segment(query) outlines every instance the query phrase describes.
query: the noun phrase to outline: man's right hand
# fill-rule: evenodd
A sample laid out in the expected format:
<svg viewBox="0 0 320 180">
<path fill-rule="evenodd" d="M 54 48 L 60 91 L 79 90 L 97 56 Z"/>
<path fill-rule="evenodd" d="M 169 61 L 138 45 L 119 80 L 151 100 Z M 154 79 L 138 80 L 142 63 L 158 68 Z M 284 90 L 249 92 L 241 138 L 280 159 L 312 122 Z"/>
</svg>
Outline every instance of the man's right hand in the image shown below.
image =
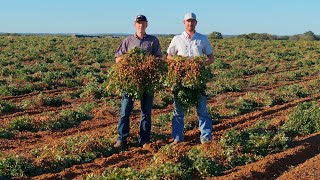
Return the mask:
<svg viewBox="0 0 320 180">
<path fill-rule="evenodd" d="M 122 56 L 118 56 L 120 57 L 116 57 L 115 61 L 116 59 L 116 63 L 118 63 L 122 61 L 123 60 Z"/>
</svg>

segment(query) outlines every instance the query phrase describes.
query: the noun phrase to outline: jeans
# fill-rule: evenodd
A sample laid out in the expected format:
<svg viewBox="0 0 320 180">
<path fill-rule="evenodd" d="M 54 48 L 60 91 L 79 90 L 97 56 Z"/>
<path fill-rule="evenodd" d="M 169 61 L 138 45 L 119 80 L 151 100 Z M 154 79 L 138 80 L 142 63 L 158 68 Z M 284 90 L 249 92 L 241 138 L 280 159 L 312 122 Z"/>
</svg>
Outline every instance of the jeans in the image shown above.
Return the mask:
<svg viewBox="0 0 320 180">
<path fill-rule="evenodd" d="M 201 132 L 200 138 L 201 142 L 209 141 L 212 140 L 212 120 L 210 116 L 207 111 L 206 104 L 206 96 L 201 96 L 199 103 L 197 107 L 197 113 L 199 121 L 199 128 Z M 183 141 L 184 139 L 184 132 L 183 134 L 184 128 L 184 111 L 183 109 L 178 102 L 176 97 L 174 97 L 174 113 L 172 121 L 172 137 L 173 137 L 175 141 Z"/>
<path fill-rule="evenodd" d="M 143 143 L 148 142 L 150 141 L 151 121 L 151 113 L 153 101 L 153 95 L 149 95 L 145 93 L 144 93 L 142 98 L 141 101 L 141 109 L 140 128 L 139 139 L 139 143 Z M 129 136 L 129 132 L 130 128 L 129 123 L 130 123 L 129 118 L 131 114 L 133 108 L 134 100 L 126 93 L 124 93 L 122 97 L 121 106 L 120 117 L 118 123 L 118 140 L 126 142 L 127 137 Z"/>
</svg>

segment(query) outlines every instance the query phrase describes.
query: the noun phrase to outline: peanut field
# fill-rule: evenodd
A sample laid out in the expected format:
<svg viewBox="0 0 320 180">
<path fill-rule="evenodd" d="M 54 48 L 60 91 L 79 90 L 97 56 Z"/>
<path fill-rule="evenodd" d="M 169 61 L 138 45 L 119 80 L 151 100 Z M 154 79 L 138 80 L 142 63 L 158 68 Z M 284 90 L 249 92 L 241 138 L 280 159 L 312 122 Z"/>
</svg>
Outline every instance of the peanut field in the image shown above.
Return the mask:
<svg viewBox="0 0 320 180">
<path fill-rule="evenodd" d="M 197 114 L 195 108 L 191 108 L 185 115 L 185 141 L 175 146 L 170 146 L 171 138 L 171 120 L 173 113 L 173 96 L 170 88 L 161 89 L 155 93 L 152 115 L 151 144 L 146 148 L 139 147 L 137 141 L 139 132 L 140 104 L 136 100 L 130 121 L 130 136 L 128 150 L 122 151 L 113 148 L 117 135 L 117 126 L 120 110 L 121 96 L 107 90 L 109 67 L 115 63 L 114 53 L 123 38 L 79 38 L 67 36 L 18 36 L 0 35 L 0 179 L 203 179 L 320 179 L 320 41 L 249 40 L 233 38 L 218 40 L 210 40 L 214 50 L 215 62 L 210 66 L 214 77 L 207 85 L 207 109 L 213 120 L 213 143 L 200 144 Z M 170 43 L 171 37 L 159 37 L 163 54 Z"/>
</svg>

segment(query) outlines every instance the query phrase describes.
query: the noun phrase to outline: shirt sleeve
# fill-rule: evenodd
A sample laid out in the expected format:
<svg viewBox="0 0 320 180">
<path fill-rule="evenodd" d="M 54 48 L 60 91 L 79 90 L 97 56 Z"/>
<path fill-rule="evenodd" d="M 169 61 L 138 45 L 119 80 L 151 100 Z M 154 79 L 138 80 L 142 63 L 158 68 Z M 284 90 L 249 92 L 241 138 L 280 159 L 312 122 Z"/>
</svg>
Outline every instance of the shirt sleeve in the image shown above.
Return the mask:
<svg viewBox="0 0 320 180">
<path fill-rule="evenodd" d="M 204 40 L 204 44 L 203 53 L 206 55 L 213 54 L 214 53 L 213 50 L 212 46 L 209 41 L 207 37 L 205 36 Z"/>
<path fill-rule="evenodd" d="M 176 41 L 176 36 L 174 36 L 173 39 L 172 39 L 170 44 L 167 50 L 167 53 L 172 56 L 177 54 Z"/>
<path fill-rule="evenodd" d="M 117 49 L 115 53 L 115 57 L 117 57 L 121 56 L 127 52 L 128 50 L 127 39 L 124 39 L 121 43 Z"/>
<path fill-rule="evenodd" d="M 162 57 L 161 47 L 158 39 L 156 37 L 155 42 L 155 43 L 153 47 L 153 54 L 157 57 Z"/>
</svg>

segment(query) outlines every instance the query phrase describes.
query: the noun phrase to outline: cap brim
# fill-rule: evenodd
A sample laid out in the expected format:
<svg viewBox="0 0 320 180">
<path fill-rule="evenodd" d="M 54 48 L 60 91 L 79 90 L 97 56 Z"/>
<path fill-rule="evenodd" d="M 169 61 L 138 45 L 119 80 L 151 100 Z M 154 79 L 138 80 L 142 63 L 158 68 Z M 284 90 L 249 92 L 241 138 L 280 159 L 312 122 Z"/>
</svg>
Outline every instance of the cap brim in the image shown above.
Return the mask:
<svg viewBox="0 0 320 180">
<path fill-rule="evenodd" d="M 139 22 L 143 21 L 147 22 L 147 20 L 143 20 L 142 19 L 138 20 L 135 20 L 135 22 Z"/>
</svg>

